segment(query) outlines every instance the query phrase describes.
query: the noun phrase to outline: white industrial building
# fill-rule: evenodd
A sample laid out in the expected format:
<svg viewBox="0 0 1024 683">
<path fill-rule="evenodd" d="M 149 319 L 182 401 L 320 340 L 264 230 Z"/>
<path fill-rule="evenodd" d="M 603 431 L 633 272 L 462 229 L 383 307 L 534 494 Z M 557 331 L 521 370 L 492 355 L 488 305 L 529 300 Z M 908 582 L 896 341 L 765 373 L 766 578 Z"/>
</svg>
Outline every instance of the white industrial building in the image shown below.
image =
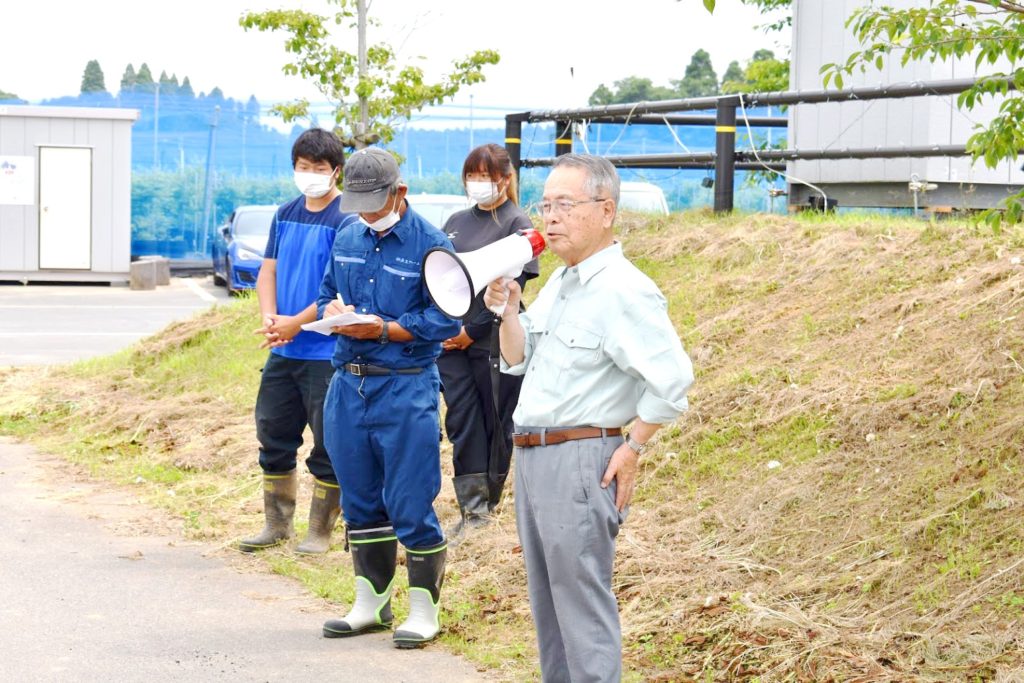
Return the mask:
<svg viewBox="0 0 1024 683">
<path fill-rule="evenodd" d="M 129 276 L 131 239 L 131 128 L 138 115 L 137 110 L 67 107 L 0 105 L 0 281 L 89 281 L 126 282 Z"/>
<path fill-rule="evenodd" d="M 841 206 L 906 207 L 915 205 L 910 183 L 914 181 L 936 186 L 917 197 L 921 205 L 959 209 L 989 208 L 1024 187 L 1024 175 L 1019 161 L 1002 163 L 995 169 L 987 168 L 980 159 L 975 165 L 968 156 L 789 162 L 787 173 L 818 186 Z M 997 114 L 1002 97 L 986 98 L 972 110 L 958 109 L 956 95 L 797 105 L 789 108 L 789 148 L 805 150 L 965 144 L 978 123 L 987 123 Z M 822 64 L 845 62 L 850 53 L 863 48 L 845 23 L 856 8 L 865 6 L 863 0 L 794 0 L 790 90 L 807 91 L 823 89 Z M 1009 64 L 983 65 L 976 69 L 973 60 L 899 63 L 898 56 L 889 57 L 881 71 L 871 66 L 844 79 L 843 88 L 968 78 L 999 72 L 1010 72 Z M 790 182 L 790 205 L 806 205 L 815 191 L 802 184 Z M 887 0 L 887 5 L 902 9 L 921 5 L 914 0 Z"/>
</svg>

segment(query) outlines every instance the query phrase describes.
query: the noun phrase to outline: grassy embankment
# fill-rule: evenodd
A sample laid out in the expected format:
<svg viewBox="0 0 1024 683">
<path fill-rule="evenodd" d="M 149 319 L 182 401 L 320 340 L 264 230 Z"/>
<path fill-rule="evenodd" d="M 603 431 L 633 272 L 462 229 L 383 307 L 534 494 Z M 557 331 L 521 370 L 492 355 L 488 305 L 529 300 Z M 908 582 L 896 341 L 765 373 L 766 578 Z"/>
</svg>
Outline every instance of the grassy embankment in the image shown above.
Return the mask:
<svg viewBox="0 0 1024 683">
<path fill-rule="evenodd" d="M 1024 676 L 1024 444 L 1024 241 L 1019 230 L 995 237 L 963 225 L 857 218 L 712 217 L 696 212 L 653 222 L 624 217 L 619 227 L 627 254 L 659 283 L 669 300 L 671 315 L 698 372 L 689 415 L 660 432 L 653 453 L 646 457 L 631 518 L 620 536 L 615 582 L 623 619 L 627 680 L 1018 680 Z M 233 541 L 261 524 L 261 502 L 250 414 L 262 357 L 250 333 L 256 322 L 253 302 L 242 300 L 182 323 L 116 356 L 68 367 L 0 373 L 0 429 L 63 455 L 98 478 L 124 485 L 181 521 L 182 533 L 231 547 Z M 531 625 L 511 506 L 504 502 L 495 528 L 452 551 L 447 589 L 444 644 L 510 681 L 537 676 Z M 319 559 L 300 558 L 286 547 L 247 561 L 299 579 L 342 611 L 351 597 L 349 556 L 337 551 Z M 437 506 L 446 523 L 457 515 L 447 482 Z"/>
</svg>

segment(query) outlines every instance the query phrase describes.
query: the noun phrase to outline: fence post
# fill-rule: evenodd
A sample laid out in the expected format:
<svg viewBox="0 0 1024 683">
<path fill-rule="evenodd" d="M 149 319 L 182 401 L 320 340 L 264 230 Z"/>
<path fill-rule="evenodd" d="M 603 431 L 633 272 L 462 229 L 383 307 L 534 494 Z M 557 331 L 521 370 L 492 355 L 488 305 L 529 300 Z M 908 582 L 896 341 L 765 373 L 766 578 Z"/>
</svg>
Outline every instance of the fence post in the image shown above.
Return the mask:
<svg viewBox="0 0 1024 683">
<path fill-rule="evenodd" d="M 555 122 L 555 153 L 556 157 L 566 154 L 571 153 L 573 146 L 571 132 L 571 121 L 560 120 Z"/>
<path fill-rule="evenodd" d="M 522 135 L 523 119 L 520 115 L 511 114 L 506 116 L 505 137 L 505 147 L 509 155 L 511 163 L 517 178 L 520 182 L 517 186 L 517 188 L 521 187 L 520 172 L 522 163 L 521 158 L 521 139 Z M 521 197 L 517 197 L 517 202 Z"/>
<path fill-rule="evenodd" d="M 734 196 L 736 116 L 736 108 L 738 104 L 738 99 L 734 97 L 724 97 L 717 100 L 716 111 L 716 140 L 714 210 L 717 213 L 727 213 L 733 211 Z"/>
</svg>

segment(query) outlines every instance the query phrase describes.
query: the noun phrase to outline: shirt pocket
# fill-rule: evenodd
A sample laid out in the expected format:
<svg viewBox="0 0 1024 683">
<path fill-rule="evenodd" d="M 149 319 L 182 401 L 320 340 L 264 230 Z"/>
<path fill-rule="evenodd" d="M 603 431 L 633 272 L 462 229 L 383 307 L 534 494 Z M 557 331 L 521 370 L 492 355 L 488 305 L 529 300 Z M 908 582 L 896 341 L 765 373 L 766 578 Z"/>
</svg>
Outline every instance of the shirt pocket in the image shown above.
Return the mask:
<svg viewBox="0 0 1024 683">
<path fill-rule="evenodd" d="M 380 296 L 378 301 L 383 312 L 389 317 L 395 319 L 405 313 L 418 310 L 422 307 L 421 294 L 421 276 L 419 272 L 403 267 L 383 265 L 380 281 Z"/>
<path fill-rule="evenodd" d="M 573 323 L 565 323 L 558 326 L 554 332 L 559 347 L 559 366 L 562 371 L 585 372 L 597 368 L 601 358 L 602 336 L 594 331 Z"/>
<path fill-rule="evenodd" d="M 336 249 L 333 255 L 333 263 L 336 285 L 339 292 L 345 292 L 348 296 L 346 303 L 365 300 L 365 293 L 359 283 L 365 280 L 364 274 L 366 267 L 366 250 Z"/>
</svg>

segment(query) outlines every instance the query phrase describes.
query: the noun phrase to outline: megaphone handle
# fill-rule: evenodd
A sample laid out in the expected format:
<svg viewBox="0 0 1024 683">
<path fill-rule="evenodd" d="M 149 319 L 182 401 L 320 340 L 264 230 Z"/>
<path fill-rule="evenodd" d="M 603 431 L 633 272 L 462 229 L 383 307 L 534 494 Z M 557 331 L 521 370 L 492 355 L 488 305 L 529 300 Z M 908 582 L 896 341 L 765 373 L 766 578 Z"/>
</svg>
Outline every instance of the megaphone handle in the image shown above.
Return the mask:
<svg viewBox="0 0 1024 683">
<path fill-rule="evenodd" d="M 491 312 L 497 316 L 502 317 L 506 308 L 506 304 L 500 304 L 502 305 L 488 307 Z M 507 292 L 509 282 L 514 279 L 512 276 L 508 276 L 506 275 L 501 278 L 502 283 L 505 287 Z"/>
</svg>

